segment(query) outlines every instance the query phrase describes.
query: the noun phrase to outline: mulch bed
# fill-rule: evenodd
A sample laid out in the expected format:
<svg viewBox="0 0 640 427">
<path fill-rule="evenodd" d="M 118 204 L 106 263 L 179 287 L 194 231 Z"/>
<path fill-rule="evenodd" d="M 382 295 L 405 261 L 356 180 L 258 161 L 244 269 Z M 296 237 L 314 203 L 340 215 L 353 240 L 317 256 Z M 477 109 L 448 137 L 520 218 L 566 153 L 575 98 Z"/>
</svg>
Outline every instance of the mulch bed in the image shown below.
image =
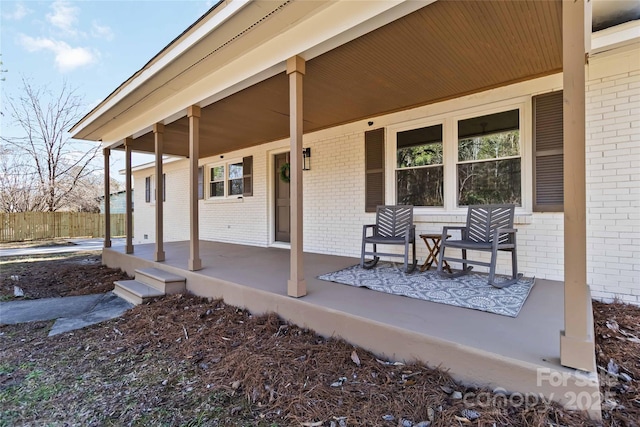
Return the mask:
<svg viewBox="0 0 640 427">
<path fill-rule="evenodd" d="M 594 300 L 593 304 L 596 341 L 596 362 L 598 366 L 601 390 L 603 397 L 603 418 L 611 426 L 640 426 L 640 307 L 619 303 L 608 304 Z"/>
<path fill-rule="evenodd" d="M 309 330 L 282 321 L 276 315 L 254 316 L 246 310 L 188 295 L 172 295 L 134 308 L 118 319 L 50 338 L 46 337 L 52 321 L 0 327 L 0 425 L 212 425 L 393 426 L 512 425 L 517 426 L 598 425 L 579 413 L 564 410 L 557 405 L 537 399 L 526 402 L 458 384 L 445 372 L 417 364 L 407 365 L 379 359 L 373 354 L 336 339 L 322 337 Z M 639 336 L 640 308 L 626 305 L 594 303 L 599 367 L 615 371 L 610 359 L 618 366 L 618 376 L 604 384 L 602 390 L 608 402 L 603 413 L 605 426 L 638 426 L 639 412 L 640 344 L 633 339 Z M 69 289 L 55 291 L 80 293 L 89 288 L 85 284 L 74 287 L 82 275 L 65 281 Z M 64 263 L 59 267 L 50 265 L 39 270 L 54 279 L 66 268 Z M 34 288 L 25 285 L 25 293 L 35 295 L 47 294 L 43 278 Z M 76 268 L 93 272 L 96 265 L 87 264 Z M 105 275 L 123 274 L 106 268 Z M 469 396 L 491 396 L 480 401 Z M 620 374 L 629 375 L 630 381 L 621 380 Z"/>
<path fill-rule="evenodd" d="M 68 255 L 63 255 L 62 259 L 49 260 L 38 257 L 33 258 L 17 257 L 3 261 L 0 270 L 0 299 L 5 300 L 14 298 L 14 286 L 18 286 L 23 290 L 25 298 L 45 298 L 71 296 L 103 293 L 113 290 L 113 282 L 119 280 L 126 280 L 130 276 L 118 269 L 111 269 L 101 264 L 101 255 L 94 252 Z M 16 262 L 26 258 L 27 262 Z M 61 257 L 55 254 L 50 257 Z"/>
</svg>

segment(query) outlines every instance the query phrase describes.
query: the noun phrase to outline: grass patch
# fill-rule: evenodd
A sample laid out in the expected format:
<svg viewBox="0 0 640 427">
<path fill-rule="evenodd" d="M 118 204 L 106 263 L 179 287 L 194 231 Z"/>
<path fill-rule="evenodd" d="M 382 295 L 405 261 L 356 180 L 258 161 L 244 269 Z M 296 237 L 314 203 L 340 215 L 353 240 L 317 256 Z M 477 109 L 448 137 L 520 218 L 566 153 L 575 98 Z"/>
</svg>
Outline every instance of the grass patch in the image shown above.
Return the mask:
<svg viewBox="0 0 640 427">
<path fill-rule="evenodd" d="M 17 368 L 3 364 L 2 369 L 3 373 L 12 376 L 0 390 L 0 422 L 0 426 L 13 426 L 23 424 L 25 420 L 37 418 L 39 413 L 47 410 L 50 400 L 60 393 L 64 387 L 51 378 L 46 378 L 42 370 L 34 369 L 25 372 L 25 368 L 31 368 L 28 364 Z"/>
<path fill-rule="evenodd" d="M 5 375 L 13 373 L 17 368 L 17 367 L 7 363 L 0 363 L 0 375 Z"/>
</svg>

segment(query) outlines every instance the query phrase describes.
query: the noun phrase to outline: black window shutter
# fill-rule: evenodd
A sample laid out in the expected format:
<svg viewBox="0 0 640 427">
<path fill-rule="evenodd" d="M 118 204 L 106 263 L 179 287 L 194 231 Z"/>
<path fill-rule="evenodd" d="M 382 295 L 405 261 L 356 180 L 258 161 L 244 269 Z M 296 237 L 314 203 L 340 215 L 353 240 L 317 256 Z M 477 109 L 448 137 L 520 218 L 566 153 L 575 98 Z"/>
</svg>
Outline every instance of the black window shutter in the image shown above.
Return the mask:
<svg viewBox="0 0 640 427">
<path fill-rule="evenodd" d="M 204 199 L 204 166 L 200 166 L 198 169 L 198 199 Z"/>
<path fill-rule="evenodd" d="M 163 202 L 166 201 L 166 175 L 167 174 L 163 173 L 162 178 L 162 191 L 163 189 L 162 200 Z"/>
<path fill-rule="evenodd" d="M 145 180 L 145 202 L 149 203 L 151 200 L 151 177 L 146 177 Z"/>
<path fill-rule="evenodd" d="M 243 197 L 249 196 L 253 196 L 252 178 L 253 172 L 253 156 L 243 157 Z"/>
<path fill-rule="evenodd" d="M 534 184 L 533 199 L 533 210 L 539 212 L 562 212 L 564 198 L 563 185 L 563 91 L 558 91 L 533 97 L 534 128 L 533 133 L 533 180 Z"/>
<path fill-rule="evenodd" d="M 385 137 L 384 128 L 380 128 L 375 130 L 365 132 L 365 212 L 375 212 L 378 205 L 384 205 L 384 149 Z"/>
</svg>

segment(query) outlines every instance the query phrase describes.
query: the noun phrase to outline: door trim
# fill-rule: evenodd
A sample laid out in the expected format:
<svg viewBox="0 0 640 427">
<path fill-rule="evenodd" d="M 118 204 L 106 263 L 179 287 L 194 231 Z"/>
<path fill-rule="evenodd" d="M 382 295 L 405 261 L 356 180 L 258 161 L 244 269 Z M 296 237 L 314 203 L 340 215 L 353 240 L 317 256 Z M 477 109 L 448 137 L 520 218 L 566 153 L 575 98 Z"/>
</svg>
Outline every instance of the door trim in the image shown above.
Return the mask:
<svg viewBox="0 0 640 427">
<path fill-rule="evenodd" d="M 275 156 L 279 154 L 291 152 L 289 145 L 267 151 L 267 166 L 266 170 L 267 188 L 267 218 L 268 240 L 267 246 L 277 248 L 290 249 L 290 243 L 286 242 L 280 242 L 275 240 L 276 229 L 275 224 L 275 211 L 276 207 L 275 194 L 275 182 L 273 178 L 275 175 Z"/>
<path fill-rule="evenodd" d="M 289 243 L 291 236 L 291 191 L 290 184 L 281 180 L 279 169 L 274 171 L 271 179 L 274 184 L 274 218 L 275 242 Z M 274 154 L 274 164 L 276 167 L 287 164 L 290 160 L 290 152 L 286 152 Z M 285 226 L 284 222 L 285 218 L 287 221 L 286 228 L 279 228 Z"/>
</svg>

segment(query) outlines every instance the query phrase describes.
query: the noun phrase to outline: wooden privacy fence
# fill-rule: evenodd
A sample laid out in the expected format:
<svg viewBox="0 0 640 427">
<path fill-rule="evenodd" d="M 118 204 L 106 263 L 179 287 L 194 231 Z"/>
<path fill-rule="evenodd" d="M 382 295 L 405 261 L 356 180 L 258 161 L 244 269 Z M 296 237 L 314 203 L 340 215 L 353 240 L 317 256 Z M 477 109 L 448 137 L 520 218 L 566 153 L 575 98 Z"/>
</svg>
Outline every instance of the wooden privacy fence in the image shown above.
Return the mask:
<svg viewBox="0 0 640 427">
<path fill-rule="evenodd" d="M 104 237 L 104 214 L 96 213 L 72 212 L 24 212 L 22 213 L 2 213 L 0 228 L 0 242 L 6 242 L 41 239 L 83 237 Z M 125 236 L 126 214 L 111 214 L 111 236 Z"/>
</svg>

